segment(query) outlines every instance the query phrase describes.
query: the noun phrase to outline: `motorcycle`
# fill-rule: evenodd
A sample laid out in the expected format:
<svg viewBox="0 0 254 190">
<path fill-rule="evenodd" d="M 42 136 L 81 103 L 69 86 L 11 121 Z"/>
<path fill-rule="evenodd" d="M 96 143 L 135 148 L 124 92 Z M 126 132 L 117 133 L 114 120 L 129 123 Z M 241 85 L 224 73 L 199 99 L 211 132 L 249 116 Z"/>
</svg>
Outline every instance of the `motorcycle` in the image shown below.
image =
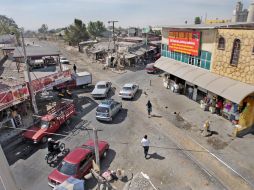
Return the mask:
<svg viewBox="0 0 254 190">
<path fill-rule="evenodd" d="M 45 159 L 48 165 L 49 164 L 50 164 L 58 158 L 60 154 L 62 156 L 68 154 L 68 153 L 70 150 L 65 148 L 65 144 L 64 143 L 60 143 L 58 146 L 57 148 L 56 146 L 56 151 L 50 152 L 49 152 L 45 155 Z"/>
</svg>

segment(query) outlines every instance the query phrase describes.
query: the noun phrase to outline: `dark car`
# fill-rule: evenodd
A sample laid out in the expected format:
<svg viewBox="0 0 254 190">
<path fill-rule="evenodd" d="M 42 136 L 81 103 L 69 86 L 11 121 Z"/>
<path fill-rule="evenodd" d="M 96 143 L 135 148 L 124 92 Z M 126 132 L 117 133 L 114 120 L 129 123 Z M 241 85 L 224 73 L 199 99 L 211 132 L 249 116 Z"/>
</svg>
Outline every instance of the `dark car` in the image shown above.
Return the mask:
<svg viewBox="0 0 254 190">
<path fill-rule="evenodd" d="M 147 64 L 145 69 L 147 73 L 158 73 L 159 71 L 159 69 L 154 66 L 156 64 L 154 63 L 149 63 L 151 64 Z"/>
</svg>

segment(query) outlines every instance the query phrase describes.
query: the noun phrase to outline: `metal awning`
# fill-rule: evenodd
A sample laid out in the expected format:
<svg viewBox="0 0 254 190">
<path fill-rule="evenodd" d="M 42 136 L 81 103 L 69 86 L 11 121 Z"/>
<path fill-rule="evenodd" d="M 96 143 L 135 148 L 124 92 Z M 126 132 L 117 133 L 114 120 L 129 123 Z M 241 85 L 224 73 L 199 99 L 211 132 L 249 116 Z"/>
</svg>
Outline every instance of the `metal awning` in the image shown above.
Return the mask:
<svg viewBox="0 0 254 190">
<path fill-rule="evenodd" d="M 165 57 L 162 57 L 156 61 L 155 66 L 156 67 L 162 70 L 178 77 L 203 88 L 218 95 L 238 104 L 246 97 L 254 92 L 254 85 L 247 84 L 242 82 L 238 81 L 225 77 L 212 73 L 207 70 L 203 69 Z"/>
</svg>

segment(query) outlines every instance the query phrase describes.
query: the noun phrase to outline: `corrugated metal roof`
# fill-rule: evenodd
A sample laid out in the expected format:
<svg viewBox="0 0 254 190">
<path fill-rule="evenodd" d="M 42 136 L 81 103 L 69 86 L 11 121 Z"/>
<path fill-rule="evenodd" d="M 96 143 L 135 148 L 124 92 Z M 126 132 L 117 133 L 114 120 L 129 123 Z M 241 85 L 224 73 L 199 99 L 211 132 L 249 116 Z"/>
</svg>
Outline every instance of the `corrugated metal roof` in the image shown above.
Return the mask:
<svg viewBox="0 0 254 190">
<path fill-rule="evenodd" d="M 238 104 L 246 97 L 254 92 L 254 85 L 247 84 L 242 82 L 238 81 L 225 77 L 212 73 L 207 70 L 203 69 L 178 61 L 166 57 L 162 57 L 156 61 L 155 66 L 167 72 L 185 80 L 210 91 L 231 101 Z"/>
<path fill-rule="evenodd" d="M 0 35 L 0 44 L 11 44 L 16 42 L 16 36 L 14 35 L 6 34 L 4 35 Z"/>
<path fill-rule="evenodd" d="M 59 56 L 61 53 L 58 49 L 50 47 L 34 46 L 26 46 L 26 51 L 27 57 L 32 57 L 49 56 Z M 24 57 L 23 51 L 22 47 L 16 47 L 14 51 L 14 53 L 13 57 L 16 58 Z"/>
</svg>

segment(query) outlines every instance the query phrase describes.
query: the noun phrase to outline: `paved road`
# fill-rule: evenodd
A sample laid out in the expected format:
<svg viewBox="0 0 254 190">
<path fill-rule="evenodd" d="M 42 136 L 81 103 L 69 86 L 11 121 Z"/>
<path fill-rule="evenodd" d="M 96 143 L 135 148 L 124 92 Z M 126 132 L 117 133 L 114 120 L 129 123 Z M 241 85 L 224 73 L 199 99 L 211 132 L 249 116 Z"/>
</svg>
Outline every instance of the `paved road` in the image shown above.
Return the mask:
<svg viewBox="0 0 254 190">
<path fill-rule="evenodd" d="M 110 93 L 112 98 L 119 100 L 117 93 L 119 89 L 124 83 L 134 81 L 139 83 L 141 89 L 133 101 L 123 101 L 123 109 L 110 124 L 98 122 L 95 118 L 95 108 L 99 102 L 91 98 L 89 93 L 79 93 L 78 95 L 81 100 L 78 108 L 80 112 L 78 117 L 73 118 L 72 122 L 69 127 L 64 127 L 60 133 L 69 135 L 61 140 L 66 143 L 66 147 L 73 148 L 81 144 L 88 139 L 91 138 L 91 134 L 84 129 L 84 127 L 79 128 L 75 128 L 75 124 L 83 120 L 85 121 L 85 126 L 94 127 L 104 130 L 98 134 L 100 139 L 107 140 L 110 144 L 110 152 L 108 156 L 102 163 L 102 169 L 108 168 L 113 169 L 122 168 L 129 174 L 142 171 L 148 174 L 155 185 L 161 189 L 226 189 L 219 180 L 211 175 L 196 161 L 183 151 L 164 129 L 156 126 L 158 125 L 157 119 L 147 117 L 145 110 L 145 103 L 148 99 L 144 93 L 149 86 L 149 80 L 159 76 L 146 74 L 141 67 L 137 68 L 135 72 L 131 71 L 121 75 L 108 71 L 103 71 L 98 64 L 89 65 L 85 57 L 83 58 L 64 50 L 64 55 L 77 64 L 78 70 L 89 70 L 93 75 L 94 84 L 98 80 L 105 79 L 112 80 L 115 90 Z M 8 153 L 8 157 L 13 163 L 11 167 L 18 185 L 21 189 L 32 190 L 43 190 L 50 189 L 47 184 L 47 176 L 53 169 L 46 164 L 43 157 L 46 153 L 46 148 L 42 146 L 37 147 L 22 143 Z M 142 147 L 140 145 L 140 141 L 144 134 L 147 134 L 153 147 L 150 149 L 151 159 L 144 159 Z M 122 189 L 123 183 L 118 182 L 114 184 L 118 189 Z M 95 187 L 93 181 L 88 181 L 89 188 Z"/>
</svg>

